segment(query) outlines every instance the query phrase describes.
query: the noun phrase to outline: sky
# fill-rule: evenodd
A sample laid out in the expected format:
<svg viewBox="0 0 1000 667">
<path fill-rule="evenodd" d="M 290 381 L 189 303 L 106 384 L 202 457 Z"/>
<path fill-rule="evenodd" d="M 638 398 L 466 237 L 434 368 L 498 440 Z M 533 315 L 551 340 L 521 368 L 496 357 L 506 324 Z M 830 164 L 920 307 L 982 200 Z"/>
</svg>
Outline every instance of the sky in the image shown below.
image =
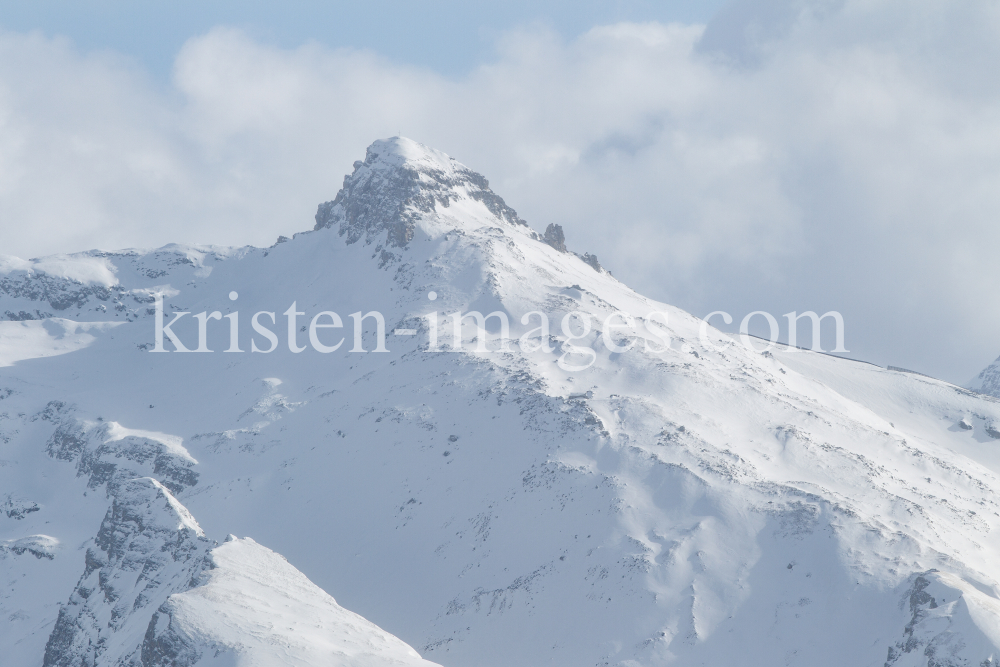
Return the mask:
<svg viewBox="0 0 1000 667">
<path fill-rule="evenodd" d="M 838 311 L 845 317 L 848 357 L 901 366 L 964 384 L 1000 353 L 1000 67 L 1000 4 L 992 0 L 769 0 L 721 2 L 476 2 L 262 3 L 0 2 L 0 253 L 28 257 L 96 248 L 153 247 L 171 242 L 269 245 L 279 235 L 309 229 L 318 203 L 334 198 L 344 175 L 374 139 L 402 134 L 448 153 L 485 175 L 499 194 L 539 231 L 551 222 L 563 225 L 571 249 L 594 252 L 614 275 L 639 291 L 702 316 L 721 309 L 738 321 L 755 310 L 774 313 L 786 337 L 785 312 Z"/>
<path fill-rule="evenodd" d="M 506 31 L 529 25 L 544 26 L 566 37 L 574 37 L 597 25 L 626 21 L 705 22 L 724 4 L 724 0 L 623 0 L 608 2 L 589 0 L 507 0 L 503 2 L 476 0 L 373 0 L 369 2 L 305 1 L 216 0 L 212 2 L 179 0 L 169 3 L 115 0 L 39 0 L 29 3 L 0 0 L 0 25 L 7 30 L 69 36 L 82 51 L 113 50 L 134 59 L 155 76 L 168 77 L 178 52 L 187 40 L 221 25 L 238 28 L 256 41 L 291 49 L 312 40 L 331 48 L 371 49 L 394 61 L 432 69 L 446 75 L 462 75 L 491 58 L 494 42 Z"/>
</svg>

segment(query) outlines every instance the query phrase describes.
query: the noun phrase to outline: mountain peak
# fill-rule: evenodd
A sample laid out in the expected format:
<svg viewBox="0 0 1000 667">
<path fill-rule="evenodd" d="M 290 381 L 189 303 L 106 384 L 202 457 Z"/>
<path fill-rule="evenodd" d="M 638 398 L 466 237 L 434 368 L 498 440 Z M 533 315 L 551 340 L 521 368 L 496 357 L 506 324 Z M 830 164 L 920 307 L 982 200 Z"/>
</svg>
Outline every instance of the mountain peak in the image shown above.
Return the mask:
<svg viewBox="0 0 1000 667">
<path fill-rule="evenodd" d="M 464 169 L 468 169 L 453 158 L 443 152 L 420 143 L 407 137 L 397 136 L 391 138 L 376 140 L 366 149 L 366 159 L 363 163 L 373 168 L 398 168 L 407 165 L 415 169 L 425 169 L 438 170 L 446 172 L 452 171 L 456 166 Z"/>
<path fill-rule="evenodd" d="M 363 239 L 367 245 L 373 242 L 390 247 L 405 247 L 413 237 L 417 225 L 422 221 L 444 223 L 451 228 L 459 227 L 470 220 L 524 226 L 528 225 L 503 200 L 490 189 L 488 181 L 481 175 L 446 154 L 404 137 L 377 140 L 368 147 L 365 160 L 355 162 L 353 173 L 345 177 L 342 188 L 334 200 L 321 204 L 317 210 L 315 230 L 334 227 L 351 244 Z M 455 204 L 471 204 L 457 209 L 450 209 Z"/>
</svg>

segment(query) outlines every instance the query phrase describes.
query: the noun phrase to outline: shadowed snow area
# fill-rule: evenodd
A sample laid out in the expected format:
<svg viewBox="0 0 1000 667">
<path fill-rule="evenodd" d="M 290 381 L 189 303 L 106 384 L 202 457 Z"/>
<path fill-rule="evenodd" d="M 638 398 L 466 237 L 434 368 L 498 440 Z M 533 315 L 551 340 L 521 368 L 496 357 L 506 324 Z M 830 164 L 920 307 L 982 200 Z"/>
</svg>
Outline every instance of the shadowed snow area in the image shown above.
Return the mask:
<svg viewBox="0 0 1000 667">
<path fill-rule="evenodd" d="M 688 314 L 630 291 L 552 225 L 542 234 L 529 227 L 481 176 L 448 156 L 403 138 L 374 142 L 334 199 L 319 206 L 313 229 L 265 248 L 172 247 L 60 256 L 59 273 L 5 258 L 0 281 L 2 324 L 89 332 L 93 339 L 53 357 L 49 343 L 11 357 L 0 380 L 0 654 L 20 665 L 360 665 L 425 664 L 414 651 L 446 667 L 532 665 L 988 666 L 1000 659 L 1000 400 L 940 381 L 801 350 L 752 351 Z M 473 320 L 464 320 L 464 346 L 453 347 L 452 312 L 505 313 L 511 342 L 504 347 L 498 317 L 487 320 L 484 346 L 476 345 Z M 179 342 L 194 351 L 203 329 L 206 353 L 153 352 L 157 296 Z M 385 316 L 385 352 L 376 351 L 375 317 L 355 341 L 353 317 L 374 311 Z M 559 323 L 573 312 L 589 315 L 592 330 L 569 339 Z M 97 257 L 115 280 L 90 280 Z M 547 313 L 551 331 L 538 331 L 539 321 L 535 311 Z M 15 345 L 0 328 L 0 350 Z M 254 538 L 218 543 L 231 533 Z"/>
<path fill-rule="evenodd" d="M 415 650 L 358 615 L 344 609 L 279 555 L 248 538 L 239 540 L 231 536 L 227 542 L 211 551 L 197 584 L 188 591 L 170 596 L 152 619 L 143 644 L 143 664 L 177 667 L 181 665 L 249 665 L 268 664 L 308 667 L 315 665 L 347 665 L 360 667 L 419 666 L 432 667 L 433 663 L 422 660 Z"/>
</svg>

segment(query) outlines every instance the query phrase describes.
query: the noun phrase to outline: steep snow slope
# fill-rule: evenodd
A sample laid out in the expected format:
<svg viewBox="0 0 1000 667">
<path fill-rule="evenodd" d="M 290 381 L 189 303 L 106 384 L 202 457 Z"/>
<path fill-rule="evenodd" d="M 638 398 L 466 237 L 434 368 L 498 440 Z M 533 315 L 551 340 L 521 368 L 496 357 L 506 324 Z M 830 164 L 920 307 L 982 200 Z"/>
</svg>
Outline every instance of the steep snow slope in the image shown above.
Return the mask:
<svg viewBox="0 0 1000 667">
<path fill-rule="evenodd" d="M 539 236 L 490 190 L 485 179 L 447 156 L 402 138 L 374 143 L 333 201 L 320 206 L 314 230 L 266 249 L 172 248 L 59 258 L 60 273 L 7 260 L 0 284 L 0 309 L 10 320 L 55 315 L 71 321 L 124 321 L 120 326 L 90 328 L 91 339 L 58 356 L 11 351 L 0 384 L 0 482 L 18 518 L 0 518 L 0 541 L 48 535 L 54 557 L 6 556 L 0 617 L 17 618 L 0 635 L 0 647 L 37 664 L 62 604 L 86 568 L 86 551 L 115 495 L 138 477 L 153 477 L 189 509 L 211 539 L 242 533 L 273 549 L 337 599 L 443 665 L 991 665 L 998 658 L 998 446 L 991 434 L 1000 402 L 935 381 L 806 352 L 748 350 L 687 314 L 637 295 L 604 271 L 592 256 L 565 252 L 558 229 Z M 174 312 L 238 314 L 239 337 L 231 348 L 229 320 L 205 320 L 207 353 L 153 352 L 155 292 L 163 292 L 167 323 Z M 462 348 L 454 349 L 450 313 L 471 311 L 509 315 L 512 343 L 502 350 L 497 318 L 490 319 L 485 351 L 472 342 L 476 328 L 466 319 Z M 372 317 L 358 353 L 350 313 L 384 313 L 387 352 L 376 352 Z M 251 317 L 258 311 L 278 342 L 271 353 L 251 353 Z M 338 312 L 344 328 L 312 331 L 330 353 L 310 344 L 309 324 L 320 311 Z M 568 341 L 560 322 L 573 311 L 592 315 L 591 333 Z M 172 327 L 185 348 L 198 347 L 199 323 L 187 314 Z M 552 335 L 515 340 L 539 325 L 533 310 L 548 314 Z M 78 279 L 96 258 L 109 267 L 103 283 Z M 200 599 L 196 589 L 170 598 L 178 611 Z M 183 626 L 192 636 L 203 623 L 192 610 Z M 623 312 L 637 318 L 633 328 L 606 319 Z M 289 327 L 284 312 L 303 312 Z M 437 312 L 436 352 L 430 315 Z"/>
<path fill-rule="evenodd" d="M 224 665 L 279 665 L 292 667 L 322 665 L 350 667 L 434 667 L 432 663 L 422 660 L 412 648 L 361 617 L 346 610 L 278 555 L 248 538 L 239 540 L 231 536 L 226 543 L 210 551 L 196 585 L 184 592 L 170 596 L 152 618 L 142 646 L 142 664 L 166 667 Z"/>
</svg>

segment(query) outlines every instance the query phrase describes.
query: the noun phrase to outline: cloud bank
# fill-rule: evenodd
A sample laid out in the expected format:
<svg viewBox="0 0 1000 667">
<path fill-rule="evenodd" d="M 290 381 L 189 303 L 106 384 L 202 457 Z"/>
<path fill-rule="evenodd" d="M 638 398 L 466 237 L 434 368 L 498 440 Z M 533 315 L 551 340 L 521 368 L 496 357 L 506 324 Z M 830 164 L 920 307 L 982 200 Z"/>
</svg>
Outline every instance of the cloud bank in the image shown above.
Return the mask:
<svg viewBox="0 0 1000 667">
<path fill-rule="evenodd" d="M 65 41 L 14 33 L 0 34 L 0 253 L 30 256 L 100 247 L 154 246 L 174 241 L 265 245 L 279 235 L 310 228 L 317 203 L 334 197 L 342 177 L 373 139 L 401 133 L 447 152 L 490 177 L 493 187 L 536 228 L 562 223 L 573 248 L 594 252 L 617 276 L 641 291 L 701 315 L 725 309 L 738 319 L 750 311 L 839 310 L 847 320 L 850 355 L 912 368 L 955 381 L 966 381 L 1000 351 L 1000 84 L 1000 5 L 990 2 L 768 0 L 732 4 L 707 26 L 632 24 L 598 26 L 569 43 L 540 29 L 507 33 L 491 62 L 459 80 L 389 61 L 374 53 L 308 44 L 288 51 L 256 42 L 237 30 L 220 28 L 190 40 L 178 54 L 170 86 L 160 85 L 115 53 L 81 54 Z"/>
</svg>

